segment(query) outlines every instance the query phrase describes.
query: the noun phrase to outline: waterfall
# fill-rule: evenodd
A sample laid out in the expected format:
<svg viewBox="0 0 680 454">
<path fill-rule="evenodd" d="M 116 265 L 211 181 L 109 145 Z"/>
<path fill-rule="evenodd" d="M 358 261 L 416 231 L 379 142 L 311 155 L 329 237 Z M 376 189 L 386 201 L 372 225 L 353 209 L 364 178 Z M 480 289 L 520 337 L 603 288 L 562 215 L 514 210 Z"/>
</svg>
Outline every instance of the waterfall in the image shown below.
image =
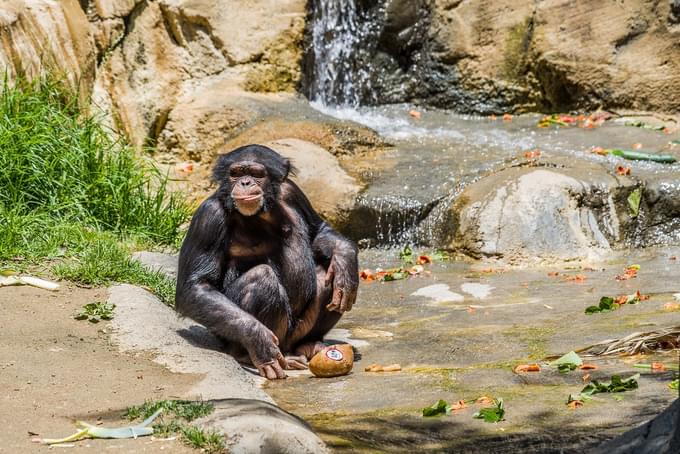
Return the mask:
<svg viewBox="0 0 680 454">
<path fill-rule="evenodd" d="M 363 10 L 357 5 L 357 0 L 312 0 L 311 36 L 310 63 L 308 67 L 308 94 L 311 101 L 318 102 L 325 106 L 356 107 L 365 102 L 371 96 L 371 66 L 370 57 L 373 53 L 380 27 L 377 21 L 373 20 L 378 8 Z"/>
</svg>

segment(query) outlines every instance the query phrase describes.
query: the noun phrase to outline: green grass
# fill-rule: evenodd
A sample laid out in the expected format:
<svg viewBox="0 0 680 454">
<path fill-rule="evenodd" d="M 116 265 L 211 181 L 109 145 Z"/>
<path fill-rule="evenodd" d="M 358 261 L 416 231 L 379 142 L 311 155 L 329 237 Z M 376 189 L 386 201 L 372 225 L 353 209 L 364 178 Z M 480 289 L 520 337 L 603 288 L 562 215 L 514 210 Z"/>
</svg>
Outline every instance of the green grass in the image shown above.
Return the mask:
<svg viewBox="0 0 680 454">
<path fill-rule="evenodd" d="M 105 128 L 97 117 L 83 113 L 76 93 L 54 77 L 45 76 L 29 82 L 21 79 L 11 85 L 5 82 L 0 93 L 0 267 L 22 269 L 34 267 L 39 263 L 56 261 L 61 263 L 52 270 L 59 277 L 90 285 L 106 285 L 112 282 L 125 282 L 149 287 L 169 304 L 174 298 L 174 284 L 162 275 L 147 271 L 139 264 L 130 259 L 130 252 L 136 248 L 152 248 L 159 245 L 175 247 L 180 244 L 183 234 L 181 227 L 189 217 L 189 208 L 178 195 L 169 193 L 167 176 L 161 174 L 150 159 L 138 155 L 124 140 Z"/>
<path fill-rule="evenodd" d="M 187 427 L 184 427 L 181 432 L 185 442 L 194 448 L 201 449 L 208 453 L 220 453 L 225 451 L 226 447 L 223 435 L 213 431 L 207 431 L 195 426 L 191 426 Z"/>
<path fill-rule="evenodd" d="M 164 410 L 159 417 L 161 421 L 153 426 L 155 435 L 162 437 L 167 437 L 177 433 L 181 435 L 184 442 L 193 447 L 209 453 L 218 453 L 225 452 L 226 448 L 223 435 L 217 432 L 205 430 L 197 426 L 187 424 L 196 419 L 211 414 L 214 410 L 214 406 L 210 402 L 175 400 L 161 400 L 157 401 L 148 401 L 141 405 L 128 407 L 122 417 L 132 420 L 146 419 L 159 409 Z"/>
</svg>

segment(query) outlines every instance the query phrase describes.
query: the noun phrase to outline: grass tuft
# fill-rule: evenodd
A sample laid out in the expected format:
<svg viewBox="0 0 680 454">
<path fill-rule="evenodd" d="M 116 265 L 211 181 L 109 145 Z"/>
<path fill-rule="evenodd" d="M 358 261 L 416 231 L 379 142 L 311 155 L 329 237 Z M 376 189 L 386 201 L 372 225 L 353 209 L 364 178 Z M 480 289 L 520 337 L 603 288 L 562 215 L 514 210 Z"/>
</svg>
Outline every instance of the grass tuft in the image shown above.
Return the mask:
<svg viewBox="0 0 680 454">
<path fill-rule="evenodd" d="M 41 215 L 54 219 L 80 223 L 102 230 L 143 236 L 162 244 L 173 243 L 179 234 L 179 229 L 188 217 L 188 210 L 180 198 L 167 192 L 167 178 L 160 173 L 150 160 L 140 157 L 121 139 L 115 139 L 95 116 L 81 114 L 77 95 L 58 80 L 46 76 L 29 81 L 19 79 L 12 87 L 5 81 L 0 98 L 0 203 L 3 211 L 12 212 L 14 216 Z"/>
<path fill-rule="evenodd" d="M 160 437 L 167 437 L 178 432 L 186 444 L 209 453 L 221 453 L 226 451 L 224 436 L 217 432 L 205 430 L 197 426 L 186 424 L 194 420 L 211 414 L 214 410 L 214 406 L 210 402 L 175 400 L 161 400 L 157 401 L 148 401 L 141 405 L 128 407 L 122 417 L 132 420 L 145 419 L 160 409 L 164 409 L 160 416 L 161 422 L 154 424 L 154 434 Z"/>
<path fill-rule="evenodd" d="M 189 445 L 195 448 L 203 450 L 208 453 L 221 453 L 225 451 L 226 447 L 223 434 L 213 431 L 206 431 L 196 426 L 182 427 L 182 433 L 184 441 Z"/>
<path fill-rule="evenodd" d="M 0 235 L 0 266 L 22 270 L 45 260 L 62 262 L 53 269 L 58 277 L 90 285 L 106 285 L 112 282 L 125 282 L 148 287 L 169 305 L 174 302 L 174 283 L 161 273 L 149 271 L 130 257 L 131 246 L 179 245 L 183 236 L 182 225 L 189 219 L 190 209 L 179 196 L 168 191 L 168 177 L 159 172 L 151 160 L 137 155 L 122 138 L 117 138 L 95 116 L 83 113 L 77 94 L 64 83 L 47 75 L 30 81 L 19 79 L 12 85 L 5 81 L 0 94 Z"/>
</svg>

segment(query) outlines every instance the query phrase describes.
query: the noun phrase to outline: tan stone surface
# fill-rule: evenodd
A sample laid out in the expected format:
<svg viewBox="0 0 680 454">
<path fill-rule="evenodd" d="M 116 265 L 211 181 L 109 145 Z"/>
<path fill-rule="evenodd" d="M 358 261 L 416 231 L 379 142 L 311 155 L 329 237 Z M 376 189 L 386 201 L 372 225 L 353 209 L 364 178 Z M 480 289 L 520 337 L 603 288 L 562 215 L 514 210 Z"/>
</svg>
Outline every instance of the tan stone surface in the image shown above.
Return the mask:
<svg viewBox="0 0 680 454">
<path fill-rule="evenodd" d="M 292 178 L 300 187 L 309 199 L 313 206 L 322 216 L 330 221 L 335 222 L 344 214 L 351 209 L 360 190 L 360 185 L 340 167 L 336 158 L 326 150 L 312 143 L 297 139 L 287 138 L 262 144 L 271 148 L 291 160 L 293 164 L 297 169 L 297 173 Z"/>
<path fill-rule="evenodd" d="M 32 78 L 46 68 L 56 69 L 65 73 L 71 82 L 80 86 L 85 94 L 89 90 L 94 74 L 95 66 L 93 40 L 89 30 L 89 23 L 77 0 L 11 0 L 0 3 L 0 67 L 7 71 L 11 78 L 22 72 Z"/>
</svg>

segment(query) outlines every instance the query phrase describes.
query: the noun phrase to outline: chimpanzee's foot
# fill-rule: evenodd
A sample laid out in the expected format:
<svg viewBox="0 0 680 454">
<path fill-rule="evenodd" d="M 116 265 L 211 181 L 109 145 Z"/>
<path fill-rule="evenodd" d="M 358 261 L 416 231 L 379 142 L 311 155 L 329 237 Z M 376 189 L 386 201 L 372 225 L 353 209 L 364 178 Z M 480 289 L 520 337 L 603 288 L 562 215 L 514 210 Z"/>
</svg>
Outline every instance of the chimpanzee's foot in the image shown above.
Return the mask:
<svg viewBox="0 0 680 454">
<path fill-rule="evenodd" d="M 321 342 L 309 342 L 300 345 L 296 347 L 295 352 L 296 354 L 305 356 L 309 360 L 321 350 L 327 346 Z"/>
<path fill-rule="evenodd" d="M 290 355 L 285 355 L 286 365 L 285 370 L 303 370 L 308 368 L 308 363 L 307 358 L 303 355 L 296 356 Z"/>
</svg>

